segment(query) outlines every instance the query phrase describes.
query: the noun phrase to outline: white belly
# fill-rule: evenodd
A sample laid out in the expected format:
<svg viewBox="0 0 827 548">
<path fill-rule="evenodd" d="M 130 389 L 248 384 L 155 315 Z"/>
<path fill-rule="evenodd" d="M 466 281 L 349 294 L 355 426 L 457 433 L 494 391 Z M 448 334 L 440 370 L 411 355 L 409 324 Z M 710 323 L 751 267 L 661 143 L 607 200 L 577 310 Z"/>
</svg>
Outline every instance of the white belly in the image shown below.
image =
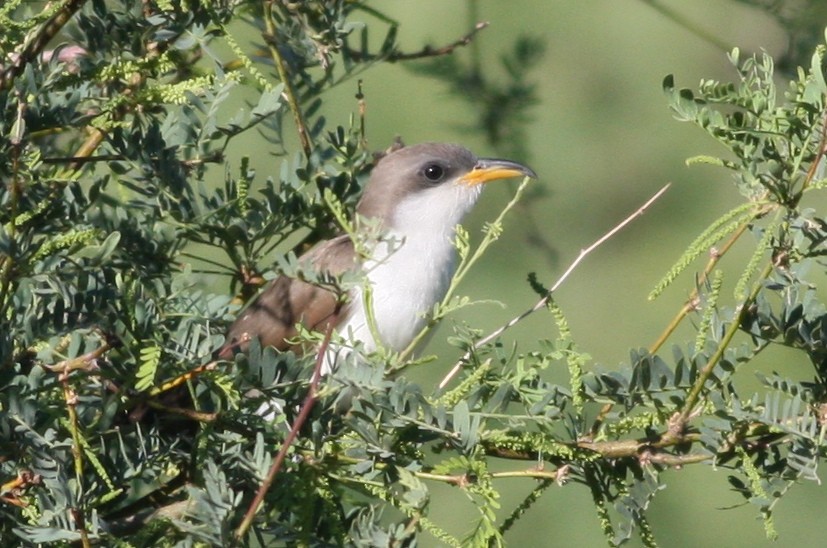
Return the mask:
<svg viewBox="0 0 827 548">
<path fill-rule="evenodd" d="M 372 290 L 371 301 L 375 323 L 383 347 L 398 352 L 404 350 L 425 325 L 427 320 L 426 316 L 445 295 L 455 268 L 454 247 L 446 237 L 444 241 L 404 241 L 388 256 L 384 249 L 377 250 L 376 257 L 365 265 L 367 280 Z M 368 351 L 375 350 L 378 346 L 370 329 L 364 304 L 365 299 L 360 289 L 354 293 L 351 316 L 338 331 L 346 338 L 363 343 Z"/>
</svg>

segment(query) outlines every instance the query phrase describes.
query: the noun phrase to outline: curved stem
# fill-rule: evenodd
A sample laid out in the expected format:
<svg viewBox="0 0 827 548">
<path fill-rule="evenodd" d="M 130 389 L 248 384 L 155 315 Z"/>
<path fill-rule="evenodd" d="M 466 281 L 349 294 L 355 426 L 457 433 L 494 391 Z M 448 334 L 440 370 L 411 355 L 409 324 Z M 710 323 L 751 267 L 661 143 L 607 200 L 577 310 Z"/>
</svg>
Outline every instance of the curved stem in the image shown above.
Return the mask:
<svg viewBox="0 0 827 548">
<path fill-rule="evenodd" d="M 705 282 L 708 277 L 720 260 L 730 249 L 743 234 L 750 225 L 755 219 L 755 215 L 742 224 L 731 236 L 721 248 L 710 253 L 710 258 L 700 276 L 693 290 L 683 306 L 656 340 L 647 349 L 650 354 L 656 353 L 671 335 L 686 316 L 696 309 L 699 295 L 699 289 Z"/>
</svg>

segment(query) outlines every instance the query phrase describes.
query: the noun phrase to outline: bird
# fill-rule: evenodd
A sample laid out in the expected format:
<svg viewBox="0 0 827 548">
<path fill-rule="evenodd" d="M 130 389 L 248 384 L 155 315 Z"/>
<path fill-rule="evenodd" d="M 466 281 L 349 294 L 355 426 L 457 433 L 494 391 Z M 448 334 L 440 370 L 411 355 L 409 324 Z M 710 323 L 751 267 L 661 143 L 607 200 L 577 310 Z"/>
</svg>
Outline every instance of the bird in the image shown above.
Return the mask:
<svg viewBox="0 0 827 548">
<path fill-rule="evenodd" d="M 243 310 L 228 330 L 218 356 L 225 359 L 245 350 L 251 339 L 258 338 L 262 346 L 272 346 L 279 350 L 303 351 L 294 344 L 299 325 L 314 331 L 325 331 L 330 327 L 351 343 L 361 343 L 364 351 L 371 352 L 381 347 L 399 353 L 410 344 L 425 325 L 428 313 L 445 295 L 456 267 L 455 228 L 476 203 L 485 184 L 495 180 L 518 177 L 538 177 L 532 169 L 514 161 L 491 158 L 479 158 L 466 148 L 456 144 L 428 142 L 409 146 L 397 145 L 379 159 L 372 170 L 356 208 L 355 230 L 360 233 L 378 229 L 384 236 L 366 240 L 367 254 L 360 252 L 359 238 L 343 234 L 321 242 L 299 257 L 298 265 L 324 276 L 338 277 L 349 272 L 361 272 L 370 288 L 373 325 L 369 320 L 362 289 L 356 284 L 343 304 L 336 292 L 327 287 L 283 275 L 272 280 Z M 328 371 L 337 365 L 329 363 L 324 366 Z"/>
</svg>

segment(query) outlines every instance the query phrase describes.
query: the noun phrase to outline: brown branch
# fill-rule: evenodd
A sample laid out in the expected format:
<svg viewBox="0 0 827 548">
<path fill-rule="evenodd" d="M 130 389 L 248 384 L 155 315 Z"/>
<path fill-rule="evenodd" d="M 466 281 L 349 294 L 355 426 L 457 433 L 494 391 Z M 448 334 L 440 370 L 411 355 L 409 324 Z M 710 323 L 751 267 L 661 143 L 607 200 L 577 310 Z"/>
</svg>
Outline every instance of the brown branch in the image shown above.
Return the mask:
<svg viewBox="0 0 827 548">
<path fill-rule="evenodd" d="M 66 360 L 53 367 L 45 366 L 48 370 L 56 371 L 60 370 L 60 379 L 63 389 L 64 400 L 66 405 L 69 422 L 69 428 L 72 438 L 71 453 L 73 458 L 75 477 L 79 492 L 83 492 L 84 487 L 83 476 L 83 461 L 82 446 L 83 442 L 80 430 L 80 423 L 76 408 L 78 400 L 77 394 L 71 385 L 69 377 L 72 370 L 84 370 L 95 366 L 95 360 L 111 347 L 105 340 L 100 347 L 88 353 L 78 357 Z M 81 543 L 84 548 L 92 548 L 85 522 L 84 514 L 83 499 L 79 498 L 70 510 L 81 538 Z"/>
<path fill-rule="evenodd" d="M 561 444 L 571 450 L 581 450 L 597 454 L 606 459 L 637 458 L 645 451 L 652 452 L 681 444 L 697 442 L 700 437 L 696 434 L 684 434 L 677 437 L 673 437 L 666 433 L 660 436 L 636 439 L 625 439 L 597 442 L 585 440 Z M 483 442 L 486 453 L 492 456 L 516 460 L 537 460 L 543 457 L 544 451 L 525 446 L 519 447 L 502 447 L 492 442 Z M 558 458 L 565 460 L 567 457 L 562 456 Z"/>
<path fill-rule="evenodd" d="M 64 360 L 54 365 L 42 364 L 43 368 L 52 372 L 61 373 L 61 380 L 65 380 L 72 371 L 77 370 L 89 370 L 95 368 L 95 361 L 99 358 L 106 352 L 112 348 L 109 342 L 104 341 L 101 346 L 85 354 Z"/>
<path fill-rule="evenodd" d="M 645 462 L 676 468 L 680 468 L 685 465 L 705 462 L 713 459 L 715 455 L 699 453 L 679 455 L 659 452 L 657 453 L 647 453 L 642 456 L 642 461 Z"/>
<path fill-rule="evenodd" d="M 218 361 L 212 361 L 196 367 L 161 385 L 150 390 L 147 395 L 151 397 L 157 396 L 163 393 L 171 390 L 182 385 L 187 382 L 204 373 L 215 369 L 217 365 Z"/>
<path fill-rule="evenodd" d="M 609 459 L 614 459 L 632 457 L 639 457 L 644 451 L 654 451 L 677 445 L 696 442 L 701 438 L 696 434 L 683 434 L 677 437 L 672 437 L 668 433 L 654 439 L 635 439 L 597 442 L 580 440 L 574 447 L 598 453 L 603 457 Z"/>
<path fill-rule="evenodd" d="M 0 75 L 0 89 L 8 89 L 16 77 L 23 73 L 25 67 L 36 59 L 43 51 L 48 44 L 83 5 L 87 0 L 66 0 L 53 16 L 28 40 L 24 48 L 17 57 Z"/>
<path fill-rule="evenodd" d="M 398 52 L 394 52 L 385 58 L 388 62 L 406 61 L 448 55 L 452 54 L 455 49 L 470 44 L 477 33 L 489 26 L 489 22 L 479 22 L 465 35 L 453 42 L 442 47 L 436 48 L 427 45 L 417 52 L 406 53 Z"/>
<path fill-rule="evenodd" d="M 153 399 L 147 399 L 144 403 L 151 408 L 171 414 L 178 415 L 197 422 L 206 423 L 216 422 L 219 413 L 212 413 L 196 411 L 196 410 L 183 407 L 173 406 L 168 406 L 157 400 Z"/>
<path fill-rule="evenodd" d="M 643 464 L 655 464 L 672 467 L 676 467 L 709 461 L 721 455 L 705 453 L 676 454 L 665 451 L 666 448 L 698 442 L 701 437 L 697 434 L 685 434 L 675 437 L 669 431 L 655 439 L 627 439 L 610 441 L 594 442 L 583 440 L 565 445 L 575 450 L 584 450 L 590 453 L 595 453 L 605 460 L 634 459 Z M 487 455 L 512 460 L 529 460 L 534 461 L 543 458 L 542 451 L 533 449 L 506 448 L 490 445 L 484 448 Z M 533 469 L 525 471 L 514 471 L 501 474 L 497 477 L 515 477 L 554 478 L 554 473 Z M 572 460 L 559 456 L 559 460 L 567 465 Z"/>
<path fill-rule="evenodd" d="M 356 61 L 362 62 L 381 61 L 394 62 L 415 60 L 452 54 L 457 48 L 465 46 L 471 43 L 477 33 L 489 26 L 489 22 L 478 22 L 469 32 L 453 42 L 440 47 L 425 46 L 419 51 L 406 53 L 402 52 L 393 51 L 388 54 L 371 54 L 352 49 L 346 45 L 342 48 L 343 53 L 347 56 Z"/>
<path fill-rule="evenodd" d="M 77 150 L 73 156 L 76 159 L 70 163 L 69 167 L 72 172 L 79 171 L 85 163 L 80 159 L 88 157 L 98 148 L 103 141 L 105 136 L 104 132 L 96 127 L 88 126 L 89 135 Z M 115 117 L 120 119 L 120 116 Z"/>
<path fill-rule="evenodd" d="M 267 492 L 272 485 L 285 460 L 288 451 L 298 436 L 299 431 L 306 421 L 317 399 L 317 389 L 320 381 L 322 368 L 332 336 L 333 325 L 331 321 L 327 326 L 323 340 L 318 350 L 316 361 L 309 388 L 301 409 L 273 462 L 267 475 L 261 484 L 242 521 L 234 535 L 234 544 L 240 543 L 252 524 L 254 518 Z"/>
</svg>

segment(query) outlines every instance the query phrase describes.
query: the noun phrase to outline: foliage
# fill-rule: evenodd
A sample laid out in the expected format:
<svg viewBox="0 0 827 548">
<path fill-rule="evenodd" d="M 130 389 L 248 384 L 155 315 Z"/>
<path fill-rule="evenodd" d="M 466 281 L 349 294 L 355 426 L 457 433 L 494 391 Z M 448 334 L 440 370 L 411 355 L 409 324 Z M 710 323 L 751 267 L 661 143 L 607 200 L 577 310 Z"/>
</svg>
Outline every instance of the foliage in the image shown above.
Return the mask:
<svg viewBox="0 0 827 548">
<path fill-rule="evenodd" d="M 5 542 L 132 546 L 312 544 L 411 545 L 424 533 L 448 545 L 503 545 L 512 526 L 552 488 L 587 488 L 608 541 L 618 545 L 637 533 L 647 546 L 656 543 L 646 512 L 673 468 L 703 462 L 731 470 L 730 483 L 759 513 L 771 537 L 773 505 L 799 480 L 817 480 L 827 414 L 827 313 L 820 290 L 827 226 L 816 199 L 822 190 L 826 136 L 822 45 L 785 91 L 776 90 L 772 58 L 731 56 L 738 83 L 703 82 L 697 92 L 677 89 L 671 76 L 663 84 L 677 119 L 699 125 L 726 148 L 725 158 L 695 158 L 730 170 L 745 200 L 700 234 L 656 289 L 659 294 L 715 245 L 691 298 L 652 348 L 635 350 L 621 370 L 599 371 L 572 338 L 563 313 L 537 278 L 530 282 L 558 327 L 559 337 L 526 354 L 484 339 L 478 329 L 460 324 L 452 335 L 464 376 L 448 391 L 417 385 L 404 376 L 407 368 L 429 358 L 450 365 L 451 356 L 412 359 L 410 351 L 351 362 L 320 381 L 315 356 L 276 352 L 253 342 L 234 362 L 212 360 L 227 324 L 277 266 L 296 275 L 295 254 L 339 228 L 343 211 L 351 211 L 372 162 L 358 116 L 349 128 L 331 128 L 319 113 L 321 92 L 381 62 L 440 59 L 430 68 L 454 87 L 472 74 L 451 58 L 481 27 L 447 46 L 403 53 L 396 44 L 396 23 L 362 2 L 146 2 L 66 0 L 42 5 L 9 0 L 0 9 L 0 140 L 0 387 L 0 538 Z M 536 42 L 522 37 L 504 60 L 509 81 L 472 99 L 480 106 L 500 101 L 514 106 L 508 127 L 491 126 L 491 136 L 519 135 L 525 109 L 535 99 L 526 71 L 536 57 Z M 739 394 L 734 378 L 772 344 L 799 351 L 813 365 L 790 378 L 765 370 L 761 394 Z M 282 156 L 279 177 L 263 181 L 244 158 L 228 156 L 228 144 L 239 135 L 253 133 Z M 446 484 L 478 514 L 463 538 L 449 532 L 453 523 L 429 512 L 434 485 Z M 475 248 L 466 230 L 457 231 L 461 278 L 502 231 L 500 215 Z M 755 235 L 754 253 L 736 273 L 721 268 L 720 258 L 749 233 Z M 533 481 L 534 488 L 517 507 L 504 508 L 499 491 L 506 482 Z M 693 313 L 699 316 L 693 340 L 662 350 L 677 323 Z M 457 285 L 433 313 L 434 322 L 471 303 L 456 294 Z M 276 422 L 265 421 L 258 409 L 275 397 L 284 402 Z M 562 365 L 570 374 L 564 386 L 547 380 Z M 186 385 L 193 406 L 170 397 Z M 304 338 L 326 345 L 330 335 L 303 333 Z M 240 96 L 252 99 L 247 109 L 230 110 Z M 255 51 L 241 36 L 255 30 Z M 224 185 L 209 184 L 216 171 L 224 174 Z M 454 67 L 455 83 L 441 67 Z"/>
</svg>

